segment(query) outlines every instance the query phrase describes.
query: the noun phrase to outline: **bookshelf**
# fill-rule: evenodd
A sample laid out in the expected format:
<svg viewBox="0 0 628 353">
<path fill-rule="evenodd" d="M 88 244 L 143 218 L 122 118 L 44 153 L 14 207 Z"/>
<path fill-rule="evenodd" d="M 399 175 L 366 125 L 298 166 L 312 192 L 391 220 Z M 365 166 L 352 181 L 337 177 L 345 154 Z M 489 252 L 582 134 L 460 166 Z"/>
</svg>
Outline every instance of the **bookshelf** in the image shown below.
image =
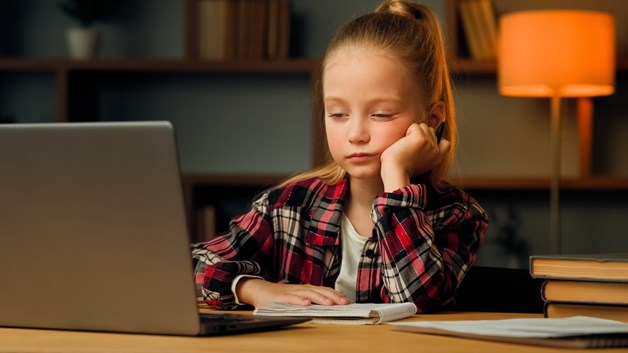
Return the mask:
<svg viewBox="0 0 628 353">
<path fill-rule="evenodd" d="M 608 175 L 596 165 L 595 158 L 600 157 L 600 150 L 605 149 L 595 144 L 607 143 L 603 141 L 598 141 L 595 131 L 599 129 L 598 124 L 594 116 L 606 114 L 610 104 L 615 105 L 618 100 L 627 93 L 622 91 L 622 74 L 628 71 L 628 57 L 621 48 L 627 44 L 619 43 L 617 65 L 618 74 L 615 98 L 585 98 L 575 99 L 571 102 L 573 115 L 576 121 L 574 133 L 577 147 L 569 152 L 577 154 L 576 171 L 561 179 L 561 189 L 568 191 L 584 191 L 588 190 L 609 191 L 628 191 L 628 175 Z M 465 84 L 490 79 L 496 81 L 497 63 L 495 59 L 475 59 L 470 50 L 469 37 L 464 24 L 461 4 L 472 2 L 490 3 L 496 17 L 495 23 L 504 8 L 508 11 L 567 7 L 572 8 L 595 9 L 616 12 L 617 22 L 622 21 L 622 15 L 628 14 L 628 6 L 609 2 L 577 1 L 568 3 L 558 0 L 548 1 L 466 0 L 447 0 L 445 8 L 445 30 L 448 40 L 448 58 L 456 84 Z M 466 175 L 462 178 L 458 178 L 461 185 L 469 189 L 486 190 L 492 189 L 511 190 L 545 190 L 549 188 L 549 178 L 542 176 L 486 176 L 482 177 Z M 618 33 L 618 40 L 623 40 L 622 36 Z M 622 109 L 618 106 L 610 109 Z"/>
<path fill-rule="evenodd" d="M 153 41 L 143 45 L 144 52 L 128 47 L 128 52 L 114 53 L 97 60 L 77 61 L 66 59 L 65 49 L 39 52 L 17 45 L 27 36 L 28 29 L 11 25 L 17 21 L 0 22 L 1 36 L 16 44 L 11 50 L 4 50 L 0 43 L 0 108 L 10 107 L 16 91 L 26 97 L 27 104 L 32 100 L 39 104 L 25 108 L 38 110 L 26 122 L 53 121 L 57 122 L 110 119 L 120 113 L 126 117 L 139 116 L 146 119 L 161 118 L 152 110 L 117 108 L 106 96 L 107 92 L 121 88 L 134 100 L 138 92 L 153 90 L 163 92 L 156 98 L 172 100 L 174 109 L 187 113 L 188 95 L 216 82 L 245 86 L 257 81 L 256 87 L 267 87 L 274 94 L 280 95 L 297 88 L 304 92 L 309 91 L 329 34 L 325 33 L 354 15 L 374 8 L 378 1 L 362 2 L 321 3 L 304 0 L 294 2 L 304 23 L 312 27 L 304 37 L 310 42 L 309 47 L 297 49 L 298 53 L 284 60 L 207 61 L 198 59 L 196 0 L 135 0 L 124 3 L 135 8 L 136 17 L 130 16 L 117 25 L 121 30 L 138 29 L 136 33 L 122 33 L 136 42 L 144 36 Z M 268 170 L 184 170 L 183 179 L 191 227 L 195 227 L 195 211 L 211 200 L 206 196 L 223 188 L 239 188 L 245 191 L 236 198 L 246 202 L 263 187 L 274 184 L 290 174 L 308 167 L 319 159 L 314 154 L 321 139 L 315 128 L 303 142 L 309 150 L 305 155 L 292 158 L 307 160 L 301 164 Z M 561 188 L 579 195 L 600 192 L 606 195 L 625 195 L 628 191 L 628 174 L 621 171 L 610 173 L 596 165 L 596 150 L 609 148 L 597 135 L 601 129 L 596 125 L 594 134 L 588 133 L 591 142 L 584 145 L 578 156 L 580 163 L 578 174 L 565 176 Z M 532 192 L 542 200 L 549 187 L 549 178 L 515 172 L 507 176 L 491 171 L 484 174 L 454 174 L 453 179 L 474 193 L 487 193 L 506 200 L 513 194 Z M 456 49 L 448 54 L 457 80 L 471 83 L 495 81 L 495 61 L 479 61 L 457 56 Z M 23 8 L 17 18 L 29 16 L 38 9 L 49 11 L 45 18 L 34 17 L 26 22 L 37 30 L 52 28 L 61 29 L 67 23 L 49 19 L 56 13 L 48 0 L 10 0 L 0 3 L 0 10 Z M 460 0 L 447 0 L 443 18 L 451 48 L 457 48 L 460 41 L 456 5 Z M 179 137 L 186 144 L 189 129 L 204 130 L 206 122 L 197 117 Z M 313 125 L 307 106 L 299 106 L 305 126 Z M 623 76 L 628 70 L 628 59 L 619 58 L 618 66 Z M 596 101 L 595 107 L 587 116 L 600 115 L 599 108 L 605 105 Z M 483 128 L 470 123 L 460 128 L 482 132 Z M 621 129 L 609 129 L 616 134 L 612 141 L 621 141 Z M 610 105 L 618 106 L 625 101 L 619 94 Z M 52 43 L 58 34 L 51 29 L 46 39 Z M 481 152 L 472 152 L 481 159 L 491 157 Z M 177 91 L 186 92 L 172 98 L 168 95 Z M 319 41 L 312 32 L 322 31 Z M 148 105 L 152 102 L 145 98 L 139 104 Z M 6 111 L 0 110 L 0 119 L 7 115 Z M 440 1 L 433 0 L 432 4 L 442 5 Z M 165 23 L 163 19 L 170 19 L 173 23 Z M 234 89 L 233 94 L 238 95 L 240 90 Z M 514 1 L 522 4 L 528 0 Z M 463 143 L 469 138 L 462 136 Z"/>
<path fill-rule="evenodd" d="M 153 1 L 135 0 L 126 5 L 130 12 L 119 23 L 110 25 L 128 28 L 130 24 L 123 22 L 132 20 L 132 12 L 143 6 L 151 7 L 143 16 L 148 17 L 146 28 L 135 28 L 140 34 L 149 34 L 166 38 L 172 33 L 181 33 L 180 44 L 173 43 L 174 50 L 169 49 L 147 54 L 107 55 L 91 60 L 69 60 L 64 49 L 31 49 L 19 43 L 42 23 L 56 22 L 60 31 L 51 33 L 62 37 L 62 26 L 72 26 L 70 22 L 62 23 L 63 17 L 51 3 L 31 0 L 25 5 L 20 1 L 12 0 L 1 4 L 0 11 L 15 18 L 0 25 L 0 29 L 6 41 L 0 47 L 0 82 L 0 118 L 5 122 L 67 122 L 108 120 L 116 116 L 137 116 L 141 119 L 151 119 L 150 110 L 128 110 L 121 108 L 109 108 L 108 92 L 122 86 L 132 95 L 142 90 L 166 88 L 172 81 L 188 92 L 191 86 L 237 81 L 232 90 L 237 91 L 237 84 L 247 84 L 249 78 L 259 86 L 266 82 L 274 87 L 288 84 L 280 90 L 290 90 L 292 86 L 306 84 L 302 91 L 309 91 L 313 73 L 319 68 L 319 59 L 288 56 L 289 37 L 283 34 L 283 56 L 276 55 L 272 60 L 263 57 L 216 60 L 202 59 L 199 50 L 199 4 L 205 0 Z M 259 189 L 276 183 L 292 172 L 201 172 L 184 170 L 182 179 L 192 236 L 196 240 L 197 209 L 201 209 L 209 202 L 220 204 L 220 200 L 208 195 L 213 193 L 227 199 L 231 196 L 223 191 L 230 189 L 237 199 L 248 201 Z M 33 88 L 22 91 L 16 87 L 33 86 L 38 85 L 46 104 L 38 103 L 33 118 L 24 119 L 11 101 L 20 94 L 27 97 L 25 105 L 30 106 L 30 96 L 34 97 Z M 155 25 L 170 15 L 181 16 L 157 31 L 151 33 Z M 49 8 L 50 12 L 40 17 L 26 13 L 27 8 Z M 290 4 L 283 0 L 272 0 L 278 4 Z M 161 12 L 160 18 L 153 18 L 153 12 Z M 262 2 L 245 0 L 247 5 Z M 315 135 L 311 139 L 315 145 L 319 139 Z M 237 200 L 227 200 L 227 204 L 237 204 Z M 309 108 L 302 113 L 309 118 Z M 165 51 L 176 52 L 177 45 L 182 49 L 174 54 Z M 186 135 L 180 135 L 179 140 L 186 140 Z"/>
</svg>

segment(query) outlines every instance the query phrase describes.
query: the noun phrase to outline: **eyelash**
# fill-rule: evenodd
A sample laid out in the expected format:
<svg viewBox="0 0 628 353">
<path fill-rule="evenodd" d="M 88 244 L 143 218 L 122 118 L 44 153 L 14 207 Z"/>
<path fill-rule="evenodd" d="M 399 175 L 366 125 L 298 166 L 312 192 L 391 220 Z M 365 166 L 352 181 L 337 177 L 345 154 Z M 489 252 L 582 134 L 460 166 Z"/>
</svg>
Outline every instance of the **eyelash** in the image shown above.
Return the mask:
<svg viewBox="0 0 628 353">
<path fill-rule="evenodd" d="M 386 114 L 380 113 L 378 114 L 373 114 L 370 116 L 380 119 L 389 119 L 393 117 L 395 115 L 393 114 Z M 328 116 L 328 117 L 333 118 L 341 118 L 346 116 L 346 114 L 344 113 L 330 113 Z"/>
</svg>

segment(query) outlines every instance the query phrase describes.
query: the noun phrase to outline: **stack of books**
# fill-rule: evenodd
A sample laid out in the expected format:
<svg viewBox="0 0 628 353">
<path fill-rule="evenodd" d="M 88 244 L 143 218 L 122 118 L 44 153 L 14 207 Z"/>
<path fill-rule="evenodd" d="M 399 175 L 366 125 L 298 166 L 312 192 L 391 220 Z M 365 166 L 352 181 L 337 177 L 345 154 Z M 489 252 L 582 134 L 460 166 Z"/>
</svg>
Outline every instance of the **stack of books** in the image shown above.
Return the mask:
<svg viewBox="0 0 628 353">
<path fill-rule="evenodd" d="M 544 315 L 549 318 L 556 318 L 574 316 L 587 316 L 628 322 L 628 253 L 607 254 L 535 256 L 530 257 L 530 272 L 532 277 L 544 279 L 541 291 L 541 296 L 544 302 Z"/>
<path fill-rule="evenodd" d="M 198 55 L 201 60 L 222 61 L 271 61 L 288 59 L 289 53 L 291 13 L 290 0 L 197 0 L 198 28 Z"/>
</svg>

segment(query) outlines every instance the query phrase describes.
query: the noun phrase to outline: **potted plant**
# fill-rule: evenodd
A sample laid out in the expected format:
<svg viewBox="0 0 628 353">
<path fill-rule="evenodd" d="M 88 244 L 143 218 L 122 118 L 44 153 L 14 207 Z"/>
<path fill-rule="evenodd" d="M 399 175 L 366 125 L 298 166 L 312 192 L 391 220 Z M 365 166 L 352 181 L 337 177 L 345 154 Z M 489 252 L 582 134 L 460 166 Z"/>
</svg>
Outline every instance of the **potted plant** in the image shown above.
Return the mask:
<svg viewBox="0 0 628 353">
<path fill-rule="evenodd" d="M 99 22 L 104 22 L 113 17 L 117 14 L 118 4 L 118 0 L 64 0 L 59 3 L 60 9 L 68 16 L 77 22 L 78 27 L 69 28 L 66 33 L 71 57 L 77 59 L 89 59 L 95 57 L 97 54 L 99 42 L 99 32 L 93 25 Z"/>
</svg>

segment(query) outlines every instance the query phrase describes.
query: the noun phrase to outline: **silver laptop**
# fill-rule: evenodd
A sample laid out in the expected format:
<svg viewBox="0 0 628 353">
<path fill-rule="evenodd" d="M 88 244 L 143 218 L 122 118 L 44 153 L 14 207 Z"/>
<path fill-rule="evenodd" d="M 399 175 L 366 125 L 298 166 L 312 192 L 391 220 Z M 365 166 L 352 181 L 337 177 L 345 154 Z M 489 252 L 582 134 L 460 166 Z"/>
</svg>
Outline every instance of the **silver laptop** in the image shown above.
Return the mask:
<svg viewBox="0 0 628 353">
<path fill-rule="evenodd" d="M 275 320 L 234 315 L 217 315 L 201 321 L 197 305 L 176 145 L 173 127 L 169 122 L 127 122 L 123 123 L 65 123 L 0 125 L 0 284 L 0 326 L 183 335 L 207 335 L 282 327 L 304 321 L 287 319 Z"/>
</svg>

